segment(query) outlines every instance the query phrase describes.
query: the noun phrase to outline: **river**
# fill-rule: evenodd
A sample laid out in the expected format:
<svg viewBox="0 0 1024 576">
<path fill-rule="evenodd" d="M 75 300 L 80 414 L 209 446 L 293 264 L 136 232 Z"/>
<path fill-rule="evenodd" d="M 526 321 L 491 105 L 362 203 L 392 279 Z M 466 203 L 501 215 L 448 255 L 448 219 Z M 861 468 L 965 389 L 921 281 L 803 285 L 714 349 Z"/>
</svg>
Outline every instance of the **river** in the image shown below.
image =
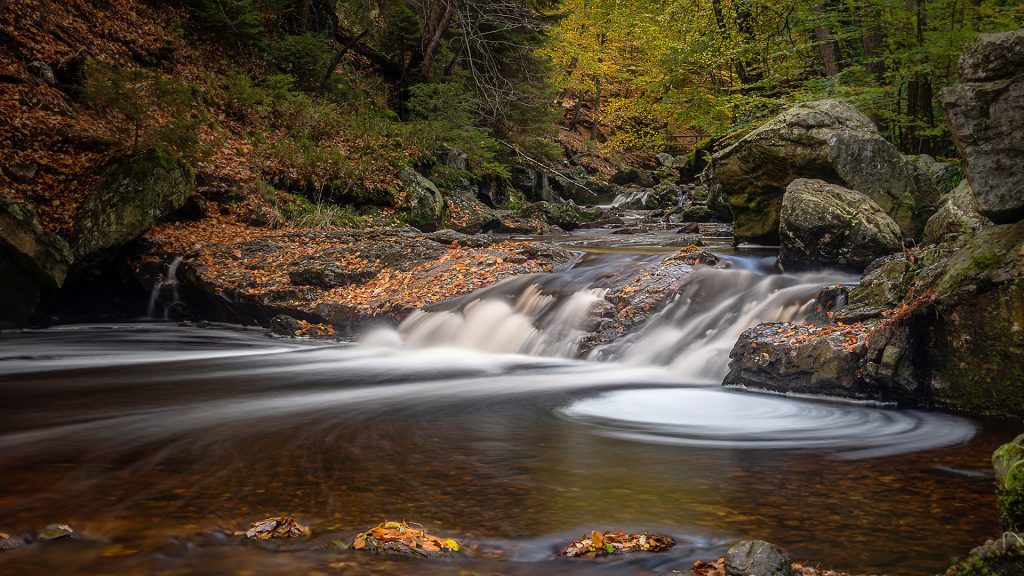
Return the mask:
<svg viewBox="0 0 1024 576">
<path fill-rule="evenodd" d="M 669 252 L 656 240 L 574 236 L 565 243 L 588 251 L 572 271 L 514 280 L 412 317 L 396 329 L 381 327 L 358 343 L 279 340 L 256 330 L 157 323 L 69 326 L 2 334 L 0 358 L 0 531 L 18 535 L 57 521 L 72 524 L 80 537 L 0 554 L 0 574 L 453 574 L 656 574 L 716 558 L 736 539 L 759 538 L 785 546 L 793 557 L 856 573 L 933 574 L 998 530 L 988 456 L 1014 432 L 1004 425 L 933 413 L 773 396 L 720 388 L 732 343 L 745 326 L 762 320 L 799 319 L 818 286 L 851 280 L 836 273 L 787 275 L 774 272 L 771 257 L 723 252 L 731 268 L 705 271 L 678 299 L 627 339 L 595 347 L 579 359 L 588 311 L 602 295 L 599 279 Z M 454 563 L 383 558 L 336 547 L 360 530 L 389 519 L 407 520 L 470 543 L 480 554 Z M 555 559 L 557 548 L 590 529 L 645 530 L 672 535 L 680 544 L 666 553 L 596 561 Z M 285 513 L 314 528 L 313 538 L 272 546 L 242 545 L 217 530 L 242 530 L 252 521 Z"/>
</svg>

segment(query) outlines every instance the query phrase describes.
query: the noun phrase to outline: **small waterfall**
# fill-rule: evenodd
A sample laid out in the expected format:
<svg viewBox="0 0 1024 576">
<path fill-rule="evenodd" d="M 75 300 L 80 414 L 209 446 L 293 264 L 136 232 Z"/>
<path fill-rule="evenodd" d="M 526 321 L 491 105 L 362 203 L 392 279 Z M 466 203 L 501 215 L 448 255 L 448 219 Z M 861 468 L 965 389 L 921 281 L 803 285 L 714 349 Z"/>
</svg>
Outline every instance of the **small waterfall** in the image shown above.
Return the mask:
<svg viewBox="0 0 1024 576">
<path fill-rule="evenodd" d="M 726 268 L 696 267 L 691 278 L 669 301 L 638 328 L 609 343 L 591 350 L 586 359 L 644 366 L 663 366 L 693 382 L 720 382 L 728 370 L 729 353 L 742 331 L 763 322 L 806 320 L 812 311 L 813 299 L 822 286 L 856 282 L 856 277 L 834 272 L 779 274 L 773 257 L 723 257 Z M 580 357 L 581 344 L 613 307 L 605 297 L 626 279 L 644 275 L 660 260 L 638 259 L 629 262 L 610 260 L 588 262 L 568 272 L 515 278 L 434 309 L 416 311 L 400 325 L 391 339 L 375 338 L 375 342 L 400 340 L 408 348 L 451 347 L 498 353 L 511 353 L 570 358 Z"/>
<path fill-rule="evenodd" d="M 182 256 L 176 256 L 167 266 L 166 273 L 155 282 L 151 293 L 146 317 L 150 319 L 168 319 L 168 312 L 171 308 L 182 305 L 178 289 L 177 270 L 182 260 Z M 159 306 L 162 312 L 158 318 L 156 314 Z M 161 307 L 161 301 L 166 303 Z"/>
<path fill-rule="evenodd" d="M 812 311 L 814 297 L 823 285 L 854 280 L 831 273 L 795 274 L 766 274 L 744 269 L 701 269 L 692 273 L 698 275 L 663 309 L 652 317 L 637 331 L 590 353 L 590 359 L 620 361 L 628 364 L 669 366 L 674 372 L 694 381 L 720 381 L 728 371 L 729 353 L 743 331 L 762 322 L 791 321 L 805 320 Z"/>
</svg>

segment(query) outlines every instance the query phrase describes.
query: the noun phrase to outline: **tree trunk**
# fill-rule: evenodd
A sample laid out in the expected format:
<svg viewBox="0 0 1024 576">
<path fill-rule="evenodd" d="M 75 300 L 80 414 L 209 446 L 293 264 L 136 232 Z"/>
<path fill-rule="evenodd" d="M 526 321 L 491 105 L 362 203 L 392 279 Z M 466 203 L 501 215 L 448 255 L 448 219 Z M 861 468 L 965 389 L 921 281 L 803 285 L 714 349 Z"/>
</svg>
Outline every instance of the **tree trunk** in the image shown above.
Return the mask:
<svg viewBox="0 0 1024 576">
<path fill-rule="evenodd" d="M 430 73 L 429 68 L 439 49 L 441 40 L 448 29 L 454 16 L 455 10 L 448 1 L 442 0 L 432 5 L 421 35 L 419 58 L 414 59 L 421 76 L 426 80 L 430 80 Z"/>
<path fill-rule="evenodd" d="M 572 118 L 568 124 L 568 128 L 570 131 L 574 131 L 578 123 L 579 117 L 580 116 L 583 99 L 582 95 L 577 95 L 577 100 L 574 108 L 574 112 Z"/>
<path fill-rule="evenodd" d="M 601 77 L 596 75 L 595 80 L 595 104 L 591 130 L 591 139 L 596 141 L 600 134 L 600 116 L 602 92 Z"/>
<path fill-rule="evenodd" d="M 869 2 L 865 2 L 861 11 L 861 26 L 863 30 L 862 44 L 867 70 L 874 75 L 880 82 L 883 78 L 885 73 L 885 65 L 881 58 L 882 47 L 884 39 L 881 24 L 881 11 Z"/>
<path fill-rule="evenodd" d="M 346 54 L 352 48 L 369 33 L 370 29 L 365 29 L 365 30 L 345 44 L 332 60 L 324 77 L 321 83 L 320 90 L 325 91 L 330 80 Z"/>
<path fill-rule="evenodd" d="M 834 76 L 839 73 L 840 69 L 838 61 L 838 54 L 837 45 L 828 21 L 828 16 L 822 4 L 818 3 L 813 5 L 811 9 L 817 18 L 814 31 L 822 66 L 826 76 Z"/>
</svg>

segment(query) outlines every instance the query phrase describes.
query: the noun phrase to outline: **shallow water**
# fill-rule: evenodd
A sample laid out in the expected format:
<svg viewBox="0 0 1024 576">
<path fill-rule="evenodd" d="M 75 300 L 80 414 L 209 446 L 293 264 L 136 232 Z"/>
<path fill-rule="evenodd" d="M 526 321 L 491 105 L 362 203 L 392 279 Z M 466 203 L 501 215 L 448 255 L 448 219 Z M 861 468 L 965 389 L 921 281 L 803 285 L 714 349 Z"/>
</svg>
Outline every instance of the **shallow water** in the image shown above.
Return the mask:
<svg viewBox="0 0 1024 576">
<path fill-rule="evenodd" d="M 940 414 L 795 399 L 719 389 L 667 363 L 588 362 L 550 356 L 515 354 L 466 342 L 408 342 L 409 327 L 354 345 L 275 340 L 255 331 L 147 324 L 71 327 L 2 335 L 0 357 L 0 531 L 19 534 L 53 522 L 70 522 L 84 538 L 0 554 L 0 573 L 234 574 L 239 573 L 451 574 L 459 571 L 502 574 L 659 574 L 717 557 L 736 539 L 762 538 L 785 546 L 795 557 L 850 571 L 912 575 L 934 573 L 997 530 L 988 454 L 1016 430 Z M 409 520 L 473 544 L 482 556 L 450 563 L 380 558 L 337 548 L 335 543 L 388 518 Z M 668 552 L 594 563 L 555 559 L 556 547 L 590 529 L 647 530 L 670 534 L 681 544 Z M 240 530 L 259 518 L 288 514 L 315 528 L 312 541 L 285 544 L 286 554 L 216 536 L 215 529 Z M 567 331 L 549 340 L 550 350 L 569 356 Z M 578 277 L 565 280 L 564 300 L 590 285 Z M 533 323 L 557 317 L 555 305 L 547 314 L 529 308 Z M 762 264 L 743 258 L 746 267 L 766 273 Z"/>
</svg>

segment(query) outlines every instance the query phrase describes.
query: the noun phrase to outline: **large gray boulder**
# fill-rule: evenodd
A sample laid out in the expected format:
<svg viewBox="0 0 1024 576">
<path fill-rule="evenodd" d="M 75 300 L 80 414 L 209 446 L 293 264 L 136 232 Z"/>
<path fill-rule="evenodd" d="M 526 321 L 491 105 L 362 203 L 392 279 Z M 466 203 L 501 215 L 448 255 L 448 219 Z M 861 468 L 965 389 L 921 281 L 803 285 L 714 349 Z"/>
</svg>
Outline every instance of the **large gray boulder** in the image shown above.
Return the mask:
<svg viewBox="0 0 1024 576">
<path fill-rule="evenodd" d="M 944 202 L 936 213 L 927 222 L 924 230 L 923 241 L 927 244 L 938 244 L 954 236 L 967 234 L 971 235 L 986 227 L 993 225 L 992 221 L 980 214 L 977 200 L 969 182 L 965 179 L 953 192 L 946 197 Z"/>
<path fill-rule="evenodd" d="M 41 289 L 56 289 L 63 285 L 73 258 L 67 243 L 57 235 L 42 230 L 34 210 L 25 204 L 0 196 L 0 325 L 24 325 L 39 299 Z"/>
<path fill-rule="evenodd" d="M 405 194 L 403 205 L 408 211 L 408 220 L 410 224 L 423 231 L 433 231 L 443 226 L 447 211 L 445 199 L 439 189 L 428 179 L 410 168 L 406 167 L 401 172 L 399 177 L 403 184 Z"/>
<path fill-rule="evenodd" d="M 833 314 L 836 322 L 815 326 L 788 324 L 764 324 L 744 331 L 730 355 L 733 361 L 724 384 L 773 390 L 890 401 L 904 405 L 933 408 L 1020 421 L 1024 415 L 1024 319 L 1024 221 L 1013 224 L 993 225 L 971 235 L 920 249 L 909 259 L 902 255 L 890 256 L 871 266 L 861 285 L 851 291 L 847 308 Z"/>
<path fill-rule="evenodd" d="M 783 198 L 780 217 L 780 262 L 787 271 L 832 268 L 861 271 L 878 258 L 898 251 L 901 247 L 900 230 L 896 223 L 873 201 L 865 195 L 841 186 L 811 179 L 796 179 L 789 185 Z"/>
<path fill-rule="evenodd" d="M 793 572 L 791 560 L 786 553 L 776 546 L 764 541 L 757 540 L 753 541 L 742 541 L 731 547 L 725 555 L 725 576 L 791 576 Z"/>
<path fill-rule="evenodd" d="M 137 238 L 167 215 L 182 206 L 191 194 L 193 183 L 191 173 L 177 161 L 158 152 L 151 152 L 113 165 L 106 170 L 100 182 L 80 209 L 76 224 L 76 231 L 70 242 L 76 261 L 76 268 L 88 265 L 95 261 L 104 259 L 112 249 L 119 248 Z"/>
<path fill-rule="evenodd" d="M 796 178 L 814 178 L 841 185 L 865 194 L 879 205 L 899 226 L 905 237 L 919 237 L 925 220 L 915 212 L 918 202 L 913 168 L 902 159 L 896 148 L 882 137 L 869 119 L 850 105 L 834 100 L 823 100 L 795 105 L 713 157 L 711 171 L 715 182 L 710 188 L 719 187 L 732 212 L 736 242 L 774 243 L 778 241 L 779 216 L 786 187 Z"/>
<path fill-rule="evenodd" d="M 976 195 L 979 212 L 996 223 L 1011 223 L 1024 217 L 1024 30 L 992 34 L 981 34 L 976 42 L 966 49 L 960 61 L 960 82 L 941 91 L 938 96 L 943 105 L 958 149 L 966 163 L 967 176 Z"/>
</svg>

